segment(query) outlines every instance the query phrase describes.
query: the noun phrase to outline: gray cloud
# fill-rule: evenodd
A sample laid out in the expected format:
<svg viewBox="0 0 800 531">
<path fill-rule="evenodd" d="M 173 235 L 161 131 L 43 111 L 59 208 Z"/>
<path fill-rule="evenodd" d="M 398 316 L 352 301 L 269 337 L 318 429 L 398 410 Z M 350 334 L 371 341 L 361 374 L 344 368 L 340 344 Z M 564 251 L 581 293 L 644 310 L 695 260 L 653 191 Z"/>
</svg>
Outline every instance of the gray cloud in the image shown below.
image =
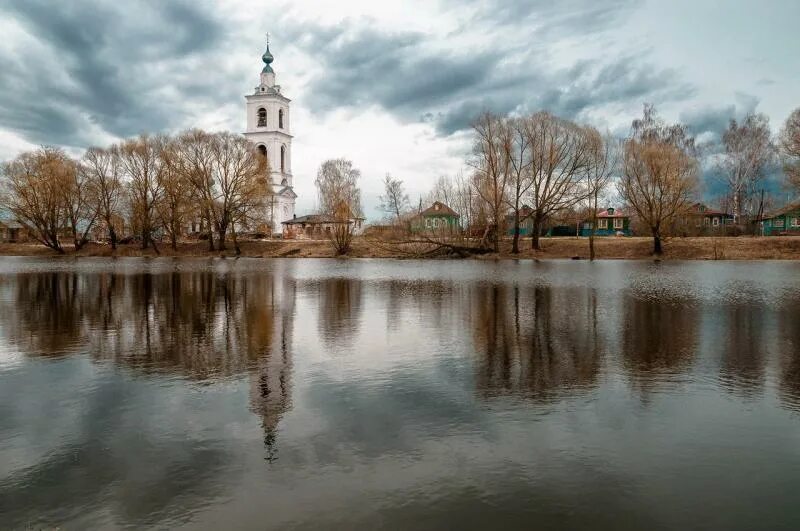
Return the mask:
<svg viewBox="0 0 800 531">
<path fill-rule="evenodd" d="M 465 129 L 476 115 L 485 110 L 504 113 L 545 109 L 568 118 L 579 119 L 589 111 L 610 105 L 649 101 L 660 102 L 685 99 L 694 94 L 694 89 L 669 68 L 656 68 L 648 59 L 648 49 L 613 58 L 585 57 L 570 66 L 554 69 L 542 52 L 543 30 L 535 30 L 529 45 L 510 42 L 443 52 L 430 36 L 413 32 L 384 33 L 371 28 L 364 19 L 348 19 L 335 26 L 304 25 L 298 28 L 287 20 L 291 41 L 318 60 L 322 71 L 311 82 L 306 100 L 313 111 L 321 113 L 344 106 L 355 107 L 378 105 L 406 122 L 425 121 L 433 123 L 439 133 L 447 135 Z M 517 25 L 508 32 L 523 36 L 533 16 L 549 31 L 592 33 L 605 28 L 631 6 L 628 1 L 605 1 L 575 13 L 563 8 L 548 7 L 540 2 L 520 2 L 496 6 L 490 3 L 478 3 L 474 14 L 491 24 Z"/>
<path fill-rule="evenodd" d="M 179 69 L 171 68 L 208 50 L 223 39 L 223 26 L 198 4 L 186 2 L 149 3 L 133 6 L 127 3 L 82 1 L 53 3 L 33 0 L 11 2 L 1 9 L 3 16 L 12 17 L 42 45 L 22 49 L 16 56 L 0 55 L 0 66 L 4 73 L 0 81 L 0 120 L 4 126 L 16 130 L 33 142 L 80 146 L 90 141 L 88 128 L 92 123 L 114 136 L 126 136 L 145 131 L 161 130 L 179 122 L 185 110 L 159 92 L 165 87 L 176 87 L 180 93 L 186 84 Z M 200 99 L 212 92 L 207 88 L 208 94 L 194 92 Z"/>
</svg>

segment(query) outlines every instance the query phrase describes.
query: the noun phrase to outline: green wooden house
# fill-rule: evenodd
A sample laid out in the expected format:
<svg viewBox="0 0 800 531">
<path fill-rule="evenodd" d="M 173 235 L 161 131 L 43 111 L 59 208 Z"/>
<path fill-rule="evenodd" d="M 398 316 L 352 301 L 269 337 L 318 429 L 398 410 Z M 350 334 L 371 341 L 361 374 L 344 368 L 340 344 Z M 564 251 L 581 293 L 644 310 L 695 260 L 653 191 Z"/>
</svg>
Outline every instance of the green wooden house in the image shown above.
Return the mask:
<svg viewBox="0 0 800 531">
<path fill-rule="evenodd" d="M 460 230 L 459 221 L 459 214 L 445 204 L 439 201 L 435 201 L 430 207 L 422 211 L 412 218 L 410 226 L 412 232 L 437 231 L 455 231 Z"/>
<path fill-rule="evenodd" d="M 800 235 L 800 202 L 796 202 L 763 217 L 760 222 L 761 233 L 766 236 L 789 235 Z"/>
<path fill-rule="evenodd" d="M 597 214 L 597 226 L 594 233 L 595 236 L 609 236 L 620 235 L 629 236 L 632 234 L 631 229 L 631 220 L 630 215 L 618 209 L 611 207 L 599 210 Z M 582 222 L 580 232 L 580 236 L 588 237 L 591 233 L 592 225 L 592 219 L 587 219 Z"/>
</svg>

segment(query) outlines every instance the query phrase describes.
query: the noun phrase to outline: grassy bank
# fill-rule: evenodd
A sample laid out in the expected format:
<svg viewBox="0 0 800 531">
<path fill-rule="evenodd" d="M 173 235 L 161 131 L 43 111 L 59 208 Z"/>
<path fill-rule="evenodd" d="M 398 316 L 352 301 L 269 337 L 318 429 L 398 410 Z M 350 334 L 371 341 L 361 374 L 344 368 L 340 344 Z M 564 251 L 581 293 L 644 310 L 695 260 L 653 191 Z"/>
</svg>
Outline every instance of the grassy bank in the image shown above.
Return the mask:
<svg viewBox="0 0 800 531">
<path fill-rule="evenodd" d="M 800 237 L 779 237 L 757 238 L 750 237 L 722 238 L 695 237 L 668 239 L 662 259 L 735 260 L 781 259 L 800 259 Z M 559 258 L 588 258 L 588 241 L 584 238 L 542 238 L 543 251 L 535 252 L 530 249 L 530 240 L 521 241 L 522 252 L 516 256 L 510 253 L 510 241 L 503 242 L 501 254 L 480 255 L 479 259 L 516 258 L 554 259 Z M 241 244 L 243 257 L 333 257 L 334 253 L 327 241 L 246 241 Z M 648 238 L 597 238 L 596 243 L 596 254 L 599 259 L 651 259 L 652 240 Z M 158 256 L 152 249 L 141 250 L 138 245 L 121 245 L 114 253 L 108 245 L 89 244 L 77 253 L 68 248 L 66 256 Z M 400 258 L 409 257 L 388 246 L 357 237 L 349 257 Z M 176 252 L 167 245 L 159 245 L 160 256 L 233 256 L 232 248 L 225 251 L 208 251 L 207 243 L 195 241 L 180 244 Z M 0 244 L 0 255 L 11 256 L 59 256 L 51 250 L 37 244 Z"/>
</svg>

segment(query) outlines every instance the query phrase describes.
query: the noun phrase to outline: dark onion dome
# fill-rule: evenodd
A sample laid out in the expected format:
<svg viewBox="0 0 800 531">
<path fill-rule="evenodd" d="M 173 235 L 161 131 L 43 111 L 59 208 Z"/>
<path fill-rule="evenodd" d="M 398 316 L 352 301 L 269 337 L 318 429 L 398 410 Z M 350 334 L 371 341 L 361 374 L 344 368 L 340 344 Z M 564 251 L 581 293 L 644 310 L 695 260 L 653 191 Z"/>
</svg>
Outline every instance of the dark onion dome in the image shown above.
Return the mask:
<svg viewBox="0 0 800 531">
<path fill-rule="evenodd" d="M 270 65 L 274 60 L 274 58 L 269 49 L 269 44 L 267 44 L 267 48 L 265 52 L 262 56 L 262 61 L 266 64 L 262 71 L 264 73 L 274 73 L 274 72 Z"/>
</svg>

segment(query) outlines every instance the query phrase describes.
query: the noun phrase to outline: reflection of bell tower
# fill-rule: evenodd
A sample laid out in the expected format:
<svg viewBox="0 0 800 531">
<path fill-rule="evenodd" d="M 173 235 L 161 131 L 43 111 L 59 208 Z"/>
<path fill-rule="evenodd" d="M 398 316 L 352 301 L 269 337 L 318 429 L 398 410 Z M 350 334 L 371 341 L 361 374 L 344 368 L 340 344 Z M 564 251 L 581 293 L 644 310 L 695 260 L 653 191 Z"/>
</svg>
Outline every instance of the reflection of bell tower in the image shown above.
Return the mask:
<svg viewBox="0 0 800 531">
<path fill-rule="evenodd" d="M 245 96 L 247 117 L 245 137 L 265 155 L 269 161 L 272 192 L 266 214 L 267 222 L 273 233 L 280 233 L 282 229 L 281 222 L 293 218 L 296 195 L 293 190 L 293 181 L 291 169 L 291 146 L 292 136 L 290 132 L 290 100 L 281 93 L 281 87 L 275 83 L 275 73 L 271 66 L 274 60 L 269 48 L 269 35 L 266 50 L 261 59 L 265 64 L 260 75 L 260 82 L 253 93 Z"/>
<path fill-rule="evenodd" d="M 283 416 L 291 408 L 292 374 L 292 362 L 291 341 L 293 324 L 295 289 L 294 281 L 288 279 L 276 280 L 281 278 L 280 271 L 273 276 L 273 282 L 267 284 L 270 293 L 264 294 L 264 299 L 270 307 L 268 313 L 258 317 L 258 322 L 250 323 L 254 327 L 259 328 L 270 327 L 271 337 L 267 350 L 260 359 L 250 376 L 250 392 L 251 410 L 261 417 L 266 454 L 265 459 L 271 462 L 277 459 L 276 439 L 278 425 Z"/>
</svg>

